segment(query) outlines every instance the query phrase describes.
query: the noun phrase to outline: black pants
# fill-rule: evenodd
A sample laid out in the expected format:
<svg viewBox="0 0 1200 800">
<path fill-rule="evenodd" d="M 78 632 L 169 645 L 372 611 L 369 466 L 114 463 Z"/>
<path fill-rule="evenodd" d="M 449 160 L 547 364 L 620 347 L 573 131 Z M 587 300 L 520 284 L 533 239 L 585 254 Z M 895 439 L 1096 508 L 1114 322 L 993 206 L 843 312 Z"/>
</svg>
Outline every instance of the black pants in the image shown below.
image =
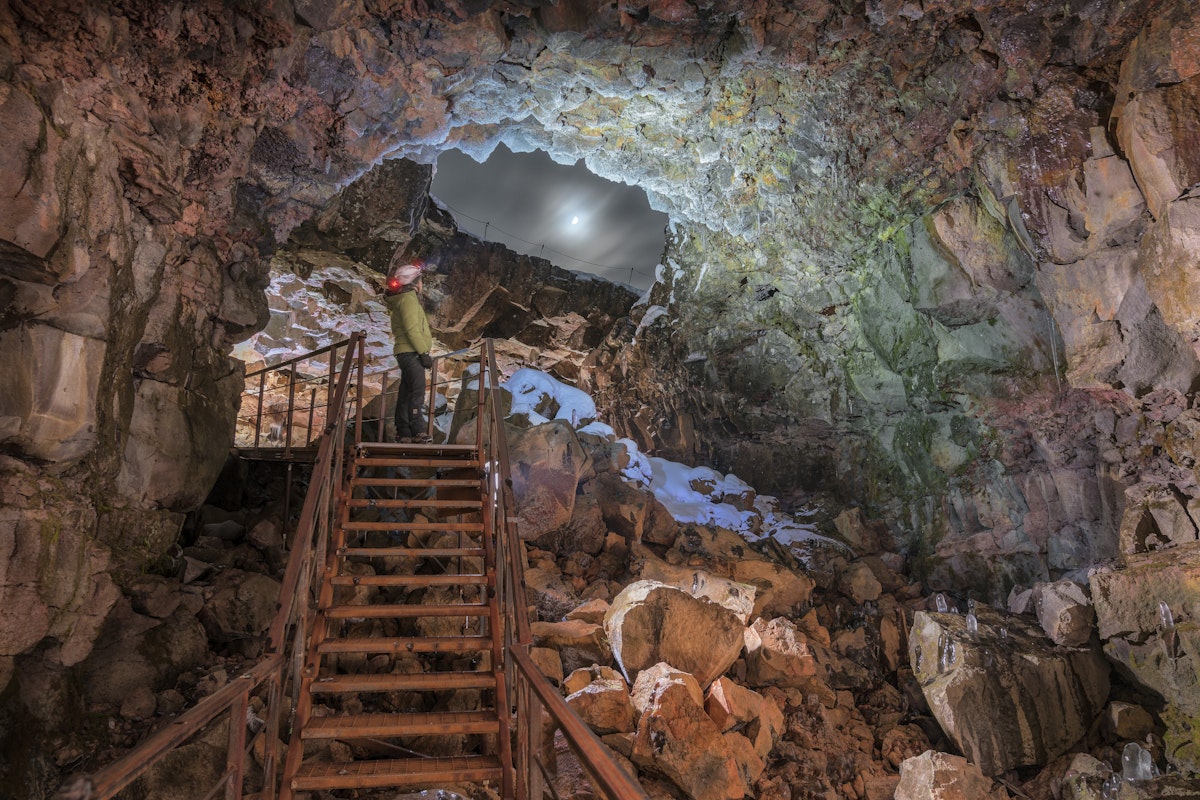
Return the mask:
<svg viewBox="0 0 1200 800">
<path fill-rule="evenodd" d="M 426 424 L 422 412 L 425 390 L 425 371 L 416 352 L 396 353 L 399 370 L 399 382 L 397 399 L 395 409 L 395 426 L 397 439 L 410 438 L 426 433 Z"/>
</svg>

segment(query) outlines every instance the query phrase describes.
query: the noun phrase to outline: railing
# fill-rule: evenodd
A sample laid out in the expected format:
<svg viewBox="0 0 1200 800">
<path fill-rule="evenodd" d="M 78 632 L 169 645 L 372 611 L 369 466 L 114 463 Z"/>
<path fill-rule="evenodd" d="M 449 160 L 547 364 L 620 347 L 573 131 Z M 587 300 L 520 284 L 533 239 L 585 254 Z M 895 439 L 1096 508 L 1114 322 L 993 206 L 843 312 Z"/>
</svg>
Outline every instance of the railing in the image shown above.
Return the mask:
<svg viewBox="0 0 1200 800">
<path fill-rule="evenodd" d="M 373 430 L 365 418 L 365 342 L 358 332 L 346 341 L 255 373 L 263 387 L 270 372 L 289 375 L 287 426 L 292 427 L 300 363 L 327 354 L 330 386 L 323 408 L 328 409 L 310 482 L 282 584 L 279 609 L 268 631 L 262 660 L 126 754 L 122 759 L 64 790 L 64 796 L 103 800 L 113 798 L 174 750 L 224 716 L 229 726 L 225 771 L 202 798 L 212 800 L 223 793 L 226 800 L 241 799 L 248 756 L 253 745 L 245 736 L 250 697 L 265 693 L 266 723 L 258 735 L 264 735 L 261 800 L 274 800 L 277 794 L 278 736 L 287 736 L 299 702 L 298 693 L 321 571 L 326 565 L 348 445 L 384 435 L 386 413 L 380 397 L 378 427 Z M 489 623 L 503 635 L 494 638 L 493 667 L 504 676 L 497 684 L 497 706 L 515 737 L 502 733 L 498 744 L 502 762 L 513 766 L 504 782 L 503 795 L 521 800 L 541 800 L 546 790 L 556 797 L 551 774 L 542 758 L 543 709 L 560 729 L 595 786 L 611 800 L 649 800 L 639 784 L 615 763 L 601 742 L 573 712 L 527 654 L 532 642 L 524 580 L 525 550 L 517 532 L 515 506 L 494 349 L 490 339 L 480 348 L 477 376 L 475 443 L 486 464 L 488 501 L 484 505 L 485 544 L 496 567 L 497 609 Z M 463 350 L 438 358 L 430 375 L 429 429 L 432 433 L 437 388 L 452 381 L 438 379 L 437 365 L 468 352 Z M 250 393 L 255 407 L 256 448 L 260 444 L 265 390 Z M 293 446 L 288 433 L 277 445 L 289 449 Z M 308 407 L 310 419 L 316 404 L 313 390 Z"/>
<path fill-rule="evenodd" d="M 226 717 L 229 727 L 225 772 L 203 797 L 210 800 L 224 791 L 225 800 L 237 800 L 242 797 L 248 747 L 246 739 L 248 701 L 253 694 L 266 691 L 266 718 L 263 767 L 263 800 L 274 800 L 278 735 L 286 703 L 285 690 L 300 684 L 292 679 L 298 672 L 304 653 L 304 643 L 314 602 L 312 587 L 317 584 L 315 571 L 324 567 L 324 548 L 334 521 L 335 495 L 340 485 L 347 414 L 338 412 L 325 427 L 283 582 L 278 611 L 270 628 L 263 659 L 251 669 L 199 703 L 115 762 L 88 778 L 80 796 L 95 800 L 108 800 L 133 783 L 170 752 L 197 736 L 218 718 Z M 352 353 L 357 352 L 360 363 L 363 355 L 363 335 L 355 333 L 348 341 L 333 348 L 345 346 L 347 357 L 343 359 L 328 404 L 330 408 L 343 409 L 350 403 Z"/>
<path fill-rule="evenodd" d="M 528 652 L 532 642 L 524 577 L 525 551 L 516 526 L 516 506 L 512 490 L 510 462 L 501 410 L 499 379 L 492 340 L 486 340 L 479 378 L 479 395 L 486 395 L 487 452 L 489 461 L 489 504 L 492 508 L 490 520 L 497 550 L 497 591 L 504 614 L 505 681 L 515 714 L 515 750 L 516 796 L 521 800 L 541 800 L 546 789 L 557 799 L 552 776 L 543 759 L 543 711 L 547 712 L 555 725 L 561 731 L 594 786 L 610 800 L 647 800 L 648 796 L 638 782 L 616 763 L 600 740 L 572 710 L 532 660 Z"/>
</svg>

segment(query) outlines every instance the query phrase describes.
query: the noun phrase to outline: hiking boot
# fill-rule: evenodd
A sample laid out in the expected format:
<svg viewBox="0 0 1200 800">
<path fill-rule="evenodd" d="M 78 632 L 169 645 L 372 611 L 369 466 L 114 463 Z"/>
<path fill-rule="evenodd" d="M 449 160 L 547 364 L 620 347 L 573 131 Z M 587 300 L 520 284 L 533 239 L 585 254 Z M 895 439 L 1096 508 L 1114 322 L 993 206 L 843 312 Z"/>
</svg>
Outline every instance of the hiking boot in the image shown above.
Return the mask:
<svg viewBox="0 0 1200 800">
<path fill-rule="evenodd" d="M 427 434 L 420 434 L 422 435 L 415 436 L 412 441 L 415 443 L 433 443 L 433 437 Z"/>
</svg>

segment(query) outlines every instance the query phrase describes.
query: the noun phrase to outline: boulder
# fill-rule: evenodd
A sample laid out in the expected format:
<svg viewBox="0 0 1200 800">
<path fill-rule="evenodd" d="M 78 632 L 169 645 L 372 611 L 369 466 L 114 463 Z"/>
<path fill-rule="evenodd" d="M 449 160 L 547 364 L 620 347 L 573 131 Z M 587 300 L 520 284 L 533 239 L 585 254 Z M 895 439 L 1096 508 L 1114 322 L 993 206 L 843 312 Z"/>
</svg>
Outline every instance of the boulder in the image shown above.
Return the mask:
<svg viewBox="0 0 1200 800">
<path fill-rule="evenodd" d="M 635 711 L 629 695 L 628 687 L 624 679 L 618 678 L 599 678 L 567 696 L 566 702 L 576 714 L 598 734 L 604 734 L 634 731 Z"/>
<path fill-rule="evenodd" d="M 848 565 L 839 577 L 838 589 L 856 604 L 860 605 L 866 602 L 873 602 L 879 599 L 883 589 L 882 585 L 869 565 L 861 561 L 857 561 Z"/>
<path fill-rule="evenodd" d="M 775 745 L 784 728 L 784 716 L 776 704 L 762 695 L 738 684 L 727 677 L 722 677 L 712 683 L 706 694 L 704 708 L 723 733 L 735 730 L 741 732 L 752 745 L 759 758 L 765 759 Z"/>
<path fill-rule="evenodd" d="M 512 429 L 509 433 L 509 451 L 519 528 L 522 538 L 534 540 L 571 522 L 578 484 L 591 474 L 591 461 L 581 446 L 569 421 L 555 420 L 527 429 Z"/>
<path fill-rule="evenodd" d="M 768 621 L 758 618 L 751 627 L 745 629 L 745 643 L 747 671 L 747 681 L 753 686 L 774 686 L 800 688 L 807 687 L 817 671 L 815 659 L 805 637 L 792 622 L 785 618 L 776 618 Z"/>
<path fill-rule="evenodd" d="M 1139 705 L 1118 701 L 1111 701 L 1100 718 L 1101 727 L 1108 738 L 1112 741 L 1145 741 L 1146 737 L 1153 732 L 1156 726 L 1155 720 L 1148 711 Z"/>
<path fill-rule="evenodd" d="M 525 570 L 525 582 L 528 602 L 537 609 L 538 617 L 542 619 L 558 620 L 563 618 L 580 604 L 579 598 L 564 581 L 560 572 L 553 565 L 537 564 Z"/>
<path fill-rule="evenodd" d="M 594 556 L 603 549 L 607 534 L 607 529 L 597 499 L 588 495 L 580 495 L 575 498 L 570 518 L 563 526 L 545 533 L 533 540 L 535 545 L 558 554 L 583 553 Z"/>
<path fill-rule="evenodd" d="M 900 765 L 900 781 L 894 793 L 895 800 L 1009 800 L 1010 796 L 1006 790 L 981 773 L 978 767 L 959 756 L 928 750 L 920 755 L 906 760 Z"/>
<path fill-rule="evenodd" d="M 678 588 L 653 581 L 637 581 L 620 592 L 605 617 L 604 625 L 617 665 L 631 682 L 642 669 L 662 661 L 694 675 L 703 688 L 729 668 L 740 654 L 743 646 L 743 624 L 734 612 L 706 599 L 696 598 Z"/>
<path fill-rule="evenodd" d="M 280 583 L 265 575 L 229 569 L 219 573 L 213 581 L 210 593 L 201 614 L 201 620 L 209 634 L 217 642 L 227 642 L 258 636 L 264 633 L 273 621 L 278 607 L 281 587 Z"/>
<path fill-rule="evenodd" d="M 629 687 L 625 683 L 624 678 L 619 672 L 607 666 L 599 665 L 593 665 L 589 667 L 582 667 L 573 671 L 561 681 L 563 689 L 566 694 L 571 694 L 580 690 L 591 683 L 598 680 L 618 680 L 625 684 L 627 692 Z"/>
<path fill-rule="evenodd" d="M 1048 584 L 1036 584 L 1033 590 L 1033 600 L 1038 619 L 1044 632 L 1056 644 L 1072 647 L 1084 646 L 1091 637 L 1095 620 L 1095 612 L 1086 589 L 1073 581 L 1063 580 Z"/>
<path fill-rule="evenodd" d="M 767 558 L 748 546 L 746 540 L 736 533 L 725 528 L 689 525 L 682 528 L 674 546 L 666 557 L 674 563 L 673 553 L 677 553 L 680 562 L 738 582 L 755 586 L 756 592 L 752 616 L 790 614 L 809 603 L 815 582 L 803 572 Z"/>
<path fill-rule="evenodd" d="M 633 694 L 641 712 L 630 758 L 639 768 L 662 775 L 679 787 L 685 795 L 693 800 L 737 800 L 745 795 L 745 786 L 728 746 L 718 727 L 703 710 L 695 681 L 688 682 L 680 673 L 661 664 L 655 669 L 647 669 L 639 676 Z"/>
<path fill-rule="evenodd" d="M 535 622 L 531 624 L 531 633 L 536 646 L 551 648 L 559 652 L 562 662 L 563 671 L 568 674 L 579 667 L 587 667 L 593 664 L 607 664 L 611 659 L 613 654 L 605 637 L 605 629 L 600 625 L 579 620 L 568 620 L 560 622 Z"/>
<path fill-rule="evenodd" d="M 611 606 L 607 601 L 600 599 L 592 599 L 585 602 L 567 614 L 565 620 L 577 620 L 602 625 L 604 618 Z"/>
<path fill-rule="evenodd" d="M 208 642 L 204 629 L 194 616 L 181 609 L 163 621 L 136 614 L 124 600 L 117 604 L 101 632 L 100 645 L 82 665 L 83 689 L 90 701 L 118 706 L 139 687 L 170 688 L 181 673 L 201 665 L 209 655 Z"/>
<path fill-rule="evenodd" d="M 834 525 L 841 539 L 859 556 L 878 552 L 881 548 L 881 541 L 885 536 L 886 526 L 878 522 L 869 522 L 859 507 L 844 509 L 834 520 Z"/>
<path fill-rule="evenodd" d="M 644 542 L 669 546 L 674 543 L 679 530 L 679 525 L 664 506 L 648 491 L 628 483 L 617 474 L 603 472 L 587 484 L 587 492 L 597 499 L 604 522 L 610 531 L 617 533 L 630 542 Z"/>
<path fill-rule="evenodd" d="M 732 611 L 743 624 L 747 624 L 755 606 L 756 587 L 729 580 L 698 569 L 672 565 L 655 557 L 639 545 L 633 545 L 636 562 L 632 569 L 639 579 L 653 581 L 672 586 L 686 592 L 694 597 L 706 599 Z"/>
<path fill-rule="evenodd" d="M 996 775 L 1021 766 L 1043 765 L 1065 752 L 1083 736 L 1106 701 L 1109 689 L 1109 666 L 1098 649 L 1055 646 L 1044 638 L 1041 630 L 1020 617 L 1006 617 L 986 607 L 978 607 L 978 633 L 968 633 L 966 615 L 916 611 L 909 639 L 909 657 L 914 673 L 933 714 L 949 738 L 985 775 Z"/>
</svg>

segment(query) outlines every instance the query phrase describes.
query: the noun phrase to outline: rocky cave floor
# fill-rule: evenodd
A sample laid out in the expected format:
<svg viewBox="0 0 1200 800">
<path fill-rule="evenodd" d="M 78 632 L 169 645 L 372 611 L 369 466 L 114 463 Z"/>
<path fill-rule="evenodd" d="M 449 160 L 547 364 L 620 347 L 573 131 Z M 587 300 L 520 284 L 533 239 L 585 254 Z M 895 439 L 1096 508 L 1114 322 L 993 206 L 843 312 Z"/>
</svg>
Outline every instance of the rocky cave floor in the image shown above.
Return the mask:
<svg viewBox="0 0 1200 800">
<path fill-rule="evenodd" d="M 607 437 L 579 436 L 593 467 L 582 475 L 571 516 L 526 544 L 535 659 L 575 709 L 655 798 L 798 800 L 806 798 L 1103 798 L 1200 796 L 1200 784 L 1176 772 L 1147 782 L 1121 782 L 1123 748 L 1136 741 L 1165 772 L 1163 703 L 1107 664 L 1087 591 L 1067 581 L 1013 592 L 1010 614 L 961 597 L 927 596 L 888 534 L 888 526 L 851 508 L 826 523 L 848 547 L 751 545 L 727 529 L 677 524 L 651 494 L 621 481 L 625 449 Z M 103 685 L 75 734 L 52 743 L 46 782 L 107 763 L 254 661 L 272 617 L 285 560 L 282 472 L 232 461 L 206 504 L 190 516 L 179 550 L 134 583 L 83 680 Z M 207 741 L 220 742 L 225 734 L 217 730 L 186 749 L 167 775 L 153 773 L 140 785 L 145 797 L 168 797 L 180 774 L 199 776 L 216 769 Z M 560 734 L 546 746 L 562 798 L 592 796 Z M 381 673 L 428 670 L 416 656 L 380 656 L 370 669 Z M 331 760 L 379 755 L 379 748 L 334 742 L 321 745 Z M 403 743 L 428 754 L 449 754 L 478 743 L 444 739 Z M 381 702 L 380 711 L 404 708 L 402 696 L 373 701 L 351 695 L 341 703 Z M 455 709 L 479 708 L 479 692 L 457 692 Z M 298 514 L 305 484 L 298 478 L 291 487 L 290 517 Z M 452 787 L 464 794 L 487 795 L 487 787 Z M 260 769 L 263 737 L 257 737 L 253 769 Z M 446 602 L 429 592 L 408 602 Z M 536 427 L 520 433 L 520 439 L 540 436 Z M 355 797 L 396 797 L 395 790 Z"/>
</svg>

